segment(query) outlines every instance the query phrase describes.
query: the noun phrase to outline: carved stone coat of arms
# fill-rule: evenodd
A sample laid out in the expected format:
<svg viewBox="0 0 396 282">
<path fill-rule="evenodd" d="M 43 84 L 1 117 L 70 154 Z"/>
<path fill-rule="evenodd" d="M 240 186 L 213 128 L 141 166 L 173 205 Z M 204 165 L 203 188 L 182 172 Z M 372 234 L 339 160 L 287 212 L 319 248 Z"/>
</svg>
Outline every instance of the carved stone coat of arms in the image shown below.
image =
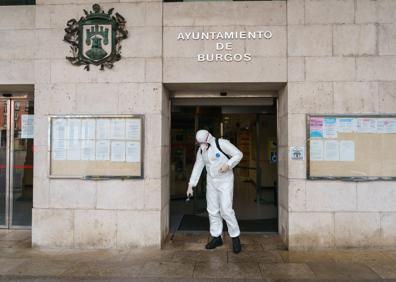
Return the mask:
<svg viewBox="0 0 396 282">
<path fill-rule="evenodd" d="M 120 41 L 128 37 L 128 32 L 126 29 L 126 20 L 118 13 L 113 14 L 113 8 L 106 13 L 98 4 L 94 4 L 90 12 L 84 10 L 85 16 L 78 20 L 74 19 L 69 20 L 65 29 L 64 41 L 69 43 L 71 48 L 72 56 L 65 57 L 72 64 L 78 66 L 85 65 L 85 69 L 89 71 L 91 64 L 99 66 L 102 71 L 106 67 L 112 69 L 114 62 L 121 60 L 121 46 Z"/>
</svg>

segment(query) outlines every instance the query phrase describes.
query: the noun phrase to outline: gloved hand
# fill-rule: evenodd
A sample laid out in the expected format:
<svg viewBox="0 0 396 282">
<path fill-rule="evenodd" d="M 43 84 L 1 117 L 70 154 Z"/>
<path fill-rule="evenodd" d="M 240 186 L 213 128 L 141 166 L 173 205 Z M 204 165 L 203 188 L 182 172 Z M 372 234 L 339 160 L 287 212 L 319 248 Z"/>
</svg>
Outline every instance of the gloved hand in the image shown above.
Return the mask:
<svg viewBox="0 0 396 282">
<path fill-rule="evenodd" d="M 229 165 L 225 164 L 223 164 L 219 170 L 220 173 L 224 173 L 228 171 L 230 169 Z"/>
<path fill-rule="evenodd" d="M 191 184 L 188 185 L 187 193 L 186 191 L 187 198 L 189 198 L 193 196 L 193 188 Z"/>
</svg>

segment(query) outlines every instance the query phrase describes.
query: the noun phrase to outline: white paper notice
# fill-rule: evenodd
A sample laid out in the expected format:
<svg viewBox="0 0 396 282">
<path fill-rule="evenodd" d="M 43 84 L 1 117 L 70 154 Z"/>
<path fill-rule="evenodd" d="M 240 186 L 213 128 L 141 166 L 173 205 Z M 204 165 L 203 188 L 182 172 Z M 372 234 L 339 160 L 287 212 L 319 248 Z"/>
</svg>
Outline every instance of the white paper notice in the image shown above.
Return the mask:
<svg viewBox="0 0 396 282">
<path fill-rule="evenodd" d="M 357 123 L 357 132 L 362 133 L 377 133 L 377 119 L 373 118 L 358 118 Z"/>
<path fill-rule="evenodd" d="M 73 139 L 69 139 L 68 141 L 67 156 L 67 160 L 80 160 L 81 158 L 81 141 L 79 140 Z"/>
<path fill-rule="evenodd" d="M 95 148 L 96 146 L 96 152 L 95 156 L 96 160 L 109 160 L 110 158 L 110 141 L 104 140 L 100 140 L 102 141 L 96 141 Z"/>
<path fill-rule="evenodd" d="M 310 160 L 313 161 L 322 161 L 323 159 L 323 141 L 321 140 L 310 140 Z"/>
<path fill-rule="evenodd" d="M 126 149 L 126 161 L 129 162 L 140 162 L 140 150 L 141 152 L 140 146 L 140 142 L 127 142 Z"/>
<path fill-rule="evenodd" d="M 108 119 L 97 119 L 96 122 L 96 139 L 110 139 L 110 120 Z"/>
<path fill-rule="evenodd" d="M 80 139 L 81 119 L 69 119 L 68 122 L 68 135 L 67 139 Z"/>
<path fill-rule="evenodd" d="M 116 162 L 124 162 L 125 160 L 125 142 L 120 141 L 116 141 L 111 143 L 111 161 Z"/>
<path fill-rule="evenodd" d="M 355 145 L 354 141 L 348 140 L 343 140 L 339 142 L 340 149 L 339 147 L 340 153 L 340 161 L 355 161 Z"/>
<path fill-rule="evenodd" d="M 337 131 L 343 133 L 347 133 L 356 132 L 357 121 L 356 118 L 351 118 L 347 117 L 349 118 L 337 118 Z"/>
<path fill-rule="evenodd" d="M 81 160 L 95 160 L 95 142 L 92 140 L 82 140 L 81 143 Z"/>
<path fill-rule="evenodd" d="M 140 140 L 141 124 L 141 120 L 139 119 L 128 119 L 126 122 L 126 135 L 127 139 L 132 140 Z"/>
<path fill-rule="evenodd" d="M 93 119 L 82 119 L 81 124 L 81 139 L 95 139 L 95 120 Z"/>
<path fill-rule="evenodd" d="M 65 160 L 66 158 L 66 143 L 64 139 L 54 139 L 52 143 L 52 153 L 51 153 L 53 161 L 54 160 Z"/>
<path fill-rule="evenodd" d="M 66 119 L 56 119 L 53 121 L 53 125 L 52 138 L 55 139 L 65 139 L 66 127 L 67 122 Z"/>
<path fill-rule="evenodd" d="M 386 132 L 385 125 L 386 127 L 385 123 L 385 119 L 381 118 L 379 118 L 379 120 L 378 118 L 376 122 L 377 128 L 377 133 L 384 133 Z"/>
<path fill-rule="evenodd" d="M 386 118 L 388 119 L 384 119 L 385 133 L 396 133 L 396 119 L 394 118 Z"/>
<path fill-rule="evenodd" d="M 325 150 L 324 151 L 324 160 L 329 161 L 338 161 L 339 159 L 339 142 L 336 140 L 326 140 L 324 146 Z"/>
<path fill-rule="evenodd" d="M 111 138 L 114 139 L 125 139 L 125 119 L 112 119 L 111 122 Z"/>
<path fill-rule="evenodd" d="M 22 115 L 21 122 L 22 120 L 21 129 L 21 138 L 26 139 L 30 139 L 34 138 L 34 115 Z"/>
<path fill-rule="evenodd" d="M 326 138 L 337 138 L 337 125 L 336 118 L 325 118 L 324 121 L 323 137 Z"/>
</svg>

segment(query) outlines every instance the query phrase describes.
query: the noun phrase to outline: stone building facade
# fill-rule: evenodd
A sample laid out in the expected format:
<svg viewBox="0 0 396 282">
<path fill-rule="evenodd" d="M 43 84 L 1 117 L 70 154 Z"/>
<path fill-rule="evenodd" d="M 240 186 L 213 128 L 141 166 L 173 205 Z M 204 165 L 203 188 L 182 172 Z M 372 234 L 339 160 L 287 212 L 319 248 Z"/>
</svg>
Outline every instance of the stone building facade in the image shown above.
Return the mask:
<svg viewBox="0 0 396 282">
<path fill-rule="evenodd" d="M 101 71 L 94 67 L 88 72 L 81 67 L 72 66 L 64 57 L 69 54 L 69 46 L 63 40 L 65 24 L 69 19 L 81 17 L 94 3 L 90 0 L 37 0 L 34 6 L 0 6 L 0 73 L 1 90 L 18 86 L 27 88 L 34 92 L 35 113 L 32 242 L 35 247 L 106 248 L 160 247 L 169 232 L 169 186 L 171 95 L 176 92 L 217 91 L 221 89 L 272 92 L 278 100 L 278 123 L 279 234 L 290 249 L 361 247 L 396 247 L 396 181 L 349 182 L 306 179 L 307 161 L 290 160 L 288 151 L 291 146 L 306 146 L 306 114 L 396 114 L 396 0 L 309 0 L 222 2 L 167 2 L 136 0 L 97 0 L 106 9 L 113 8 L 126 18 L 129 37 L 122 42 L 122 58 L 111 70 Z M 144 179 L 129 180 L 90 181 L 77 179 L 49 179 L 48 174 L 48 115 L 145 114 Z M 209 40 L 177 40 L 179 33 L 197 32 L 272 31 L 271 39 L 253 40 L 245 39 L 233 41 L 233 53 L 252 54 L 252 60 L 247 62 L 198 62 L 197 54 L 212 54 L 215 44 Z"/>
</svg>

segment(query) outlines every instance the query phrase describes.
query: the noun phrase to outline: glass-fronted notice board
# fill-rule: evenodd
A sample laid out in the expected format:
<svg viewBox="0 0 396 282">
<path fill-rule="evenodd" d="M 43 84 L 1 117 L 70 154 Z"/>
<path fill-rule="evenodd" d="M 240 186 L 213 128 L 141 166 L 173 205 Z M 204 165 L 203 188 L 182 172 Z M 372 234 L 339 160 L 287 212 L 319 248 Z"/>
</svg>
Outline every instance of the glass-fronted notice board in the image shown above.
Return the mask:
<svg viewBox="0 0 396 282">
<path fill-rule="evenodd" d="M 143 171 L 144 117 L 140 115 L 111 115 L 107 116 L 49 116 L 49 176 L 52 178 L 75 178 L 92 179 L 125 178 L 143 178 Z"/>
<path fill-rule="evenodd" d="M 366 180 L 392 180 L 396 179 L 396 116 L 353 115 L 307 115 L 307 140 L 308 156 L 307 173 L 308 179 L 339 179 L 355 181 Z"/>
</svg>

